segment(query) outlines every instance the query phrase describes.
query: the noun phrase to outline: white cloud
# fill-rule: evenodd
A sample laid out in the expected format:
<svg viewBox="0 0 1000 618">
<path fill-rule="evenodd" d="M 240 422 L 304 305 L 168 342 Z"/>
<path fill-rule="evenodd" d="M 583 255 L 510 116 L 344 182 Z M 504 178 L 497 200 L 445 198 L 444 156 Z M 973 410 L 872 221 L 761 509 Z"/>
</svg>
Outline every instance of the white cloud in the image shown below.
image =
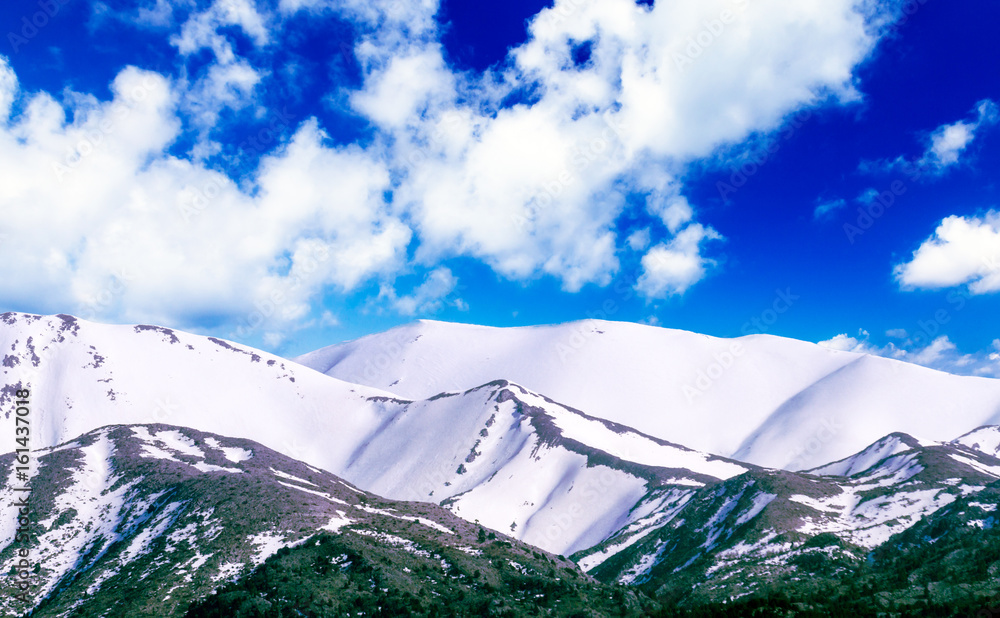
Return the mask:
<svg viewBox="0 0 1000 618">
<path fill-rule="evenodd" d="M 933 169 L 942 170 L 958 163 L 961 155 L 982 129 L 995 124 L 1000 120 L 1000 112 L 996 103 L 990 100 L 985 100 L 978 103 L 974 111 L 976 118 L 970 122 L 961 121 L 951 124 L 941 126 L 930 135 L 928 148 L 921 160 L 921 166 Z"/>
<path fill-rule="evenodd" d="M 941 125 L 927 135 L 925 150 L 921 156 L 911 161 L 907 157 L 901 156 L 891 160 L 863 161 L 860 166 L 863 171 L 887 171 L 900 170 L 916 179 L 924 174 L 941 175 L 960 163 L 969 147 L 987 129 L 1000 122 L 1000 107 L 992 100 L 986 99 L 977 103 L 971 113 L 972 119 Z"/>
<path fill-rule="evenodd" d="M 708 268 L 714 265 L 713 261 L 700 256 L 701 245 L 704 241 L 723 239 L 716 231 L 698 224 L 694 224 L 684 229 L 668 243 L 658 245 L 649 250 L 642 260 L 643 271 L 639 278 L 636 286 L 639 291 L 648 297 L 657 298 L 684 294 L 689 287 L 703 278 Z"/>
<path fill-rule="evenodd" d="M 847 203 L 843 198 L 830 201 L 825 201 L 820 203 L 815 207 L 813 215 L 815 220 L 820 220 L 824 219 L 845 207 Z"/>
<path fill-rule="evenodd" d="M 13 103 L 18 94 L 19 88 L 17 78 L 6 57 L 0 55 L 0 124 L 6 123 L 9 117 Z"/>
<path fill-rule="evenodd" d="M 271 40 L 265 19 L 248 0 L 217 0 L 204 11 L 194 13 L 181 25 L 180 33 L 171 37 L 170 41 L 184 58 L 204 49 L 211 49 L 216 59 L 189 87 L 182 89 L 184 106 L 206 130 L 215 125 L 220 110 L 227 107 L 237 109 L 251 103 L 253 90 L 261 81 L 266 69 L 256 69 L 245 59 L 238 56 L 231 42 L 219 31 L 224 27 L 236 26 L 258 47 L 267 45 Z"/>
<path fill-rule="evenodd" d="M 649 228 L 644 228 L 631 233 L 627 238 L 627 245 L 634 251 L 640 251 L 644 250 L 649 246 L 651 238 Z"/>
<path fill-rule="evenodd" d="M 720 0 L 699 3 L 657 2 L 649 9 L 629 0 L 592 2 L 559 0 L 529 21 L 529 39 L 511 52 L 512 64 L 484 76 L 448 74 L 438 42 L 424 30 L 404 43 L 391 38 L 384 27 L 357 46 L 357 56 L 369 70 L 364 90 L 351 97 L 356 109 L 390 135 L 394 159 L 404 172 L 397 194 L 411 214 L 421 242 L 416 258 L 428 265 L 451 255 L 477 256 L 505 277 L 525 280 L 546 273 L 562 280 L 564 289 L 574 291 L 588 283 L 606 284 L 619 267 L 615 224 L 630 194 L 646 194 L 649 208 L 672 236 L 695 219 L 695 209 L 679 193 L 686 163 L 780 126 L 787 115 L 805 106 L 857 100 L 852 70 L 869 55 L 878 39 L 873 23 L 882 16 L 863 14 L 853 1 L 791 3 L 769 0 L 750 4 Z M 672 55 L 727 9 L 738 15 L 689 66 L 679 69 Z M 503 98 L 530 88 L 538 98 L 512 107 L 497 106 Z M 574 66 L 572 49 L 585 41 L 591 45 L 590 61 L 584 66 Z M 368 10 L 390 15 L 391 8 L 376 2 Z M 438 6 L 428 1 L 423 17 L 432 16 Z M 701 256 L 684 254 L 690 264 L 703 264 Z M 697 282 L 684 279 L 683 289 Z"/>
<path fill-rule="evenodd" d="M 678 196 L 668 199 L 663 199 L 658 195 L 654 193 L 654 198 L 649 202 L 660 202 L 658 203 L 648 203 L 648 209 L 660 218 L 670 233 L 675 234 L 684 225 L 691 221 L 694 215 L 694 211 L 687 199 L 682 196 Z"/>
<path fill-rule="evenodd" d="M 404 315 L 429 314 L 437 313 L 444 305 L 446 298 L 454 292 L 458 284 L 458 280 L 448 267 L 438 267 L 430 272 L 422 283 L 415 288 L 410 295 L 397 296 L 392 288 L 383 289 L 383 294 L 388 297 L 395 310 Z M 468 305 L 460 298 L 448 303 L 464 311 L 468 309 Z"/>
<path fill-rule="evenodd" d="M 894 272 L 897 281 L 903 289 L 937 289 L 967 285 L 970 292 L 980 294 L 1000 291 L 1000 212 L 990 211 L 979 217 L 950 216 L 943 220 L 932 237 L 923 242 L 913 255 L 911 260 L 896 266 Z"/>
<path fill-rule="evenodd" d="M 164 151 L 180 132 L 176 109 L 178 96 L 166 79 L 157 74 L 126 67 L 112 83 L 113 99 L 86 109 L 71 109 L 75 121 L 67 123 L 64 108 L 45 93 L 31 97 L 25 113 L 0 132 L 0 163 L 7 179 L 0 186 L 0 205 L 9 239 L 0 245 L 0 261 L 18 266 L 0 278 L 0 299 L 31 301 L 53 311 L 71 311 L 85 316 L 190 325 L 208 316 L 246 323 L 258 315 L 279 326 L 304 319 L 315 296 L 325 289 L 350 290 L 379 273 L 392 273 L 401 267 L 412 232 L 389 212 L 383 196 L 389 182 L 388 170 L 370 154 L 356 147 L 332 148 L 323 145 L 324 137 L 314 120 L 304 123 L 286 147 L 263 160 L 257 176 L 258 190 L 253 196 L 243 192 L 229 178 L 198 163 L 169 156 Z"/>
<path fill-rule="evenodd" d="M 403 312 L 432 307 L 453 276 L 440 262 L 455 255 L 476 257 L 505 277 L 524 281 L 550 275 L 572 292 L 588 284 L 607 285 L 619 268 L 618 253 L 627 244 L 644 251 L 651 240 L 619 238 L 617 224 L 628 206 L 648 197 L 647 208 L 658 220 L 650 234 L 667 238 L 647 251 L 637 289 L 651 298 L 682 294 L 706 275 L 716 261 L 702 253 L 707 241 L 721 239 L 683 196 L 683 178 L 693 160 L 736 152 L 744 141 L 780 128 L 785 117 L 801 108 L 857 101 L 854 71 L 874 50 L 886 12 L 852 0 L 660 1 L 647 8 L 629 0 L 559 0 L 529 21 L 528 40 L 513 50 L 508 62 L 484 74 L 456 71 L 443 59 L 436 0 L 282 0 L 277 14 L 246 0 L 218 0 L 186 15 L 169 38 L 179 54 L 176 78 L 126 67 L 115 80 L 111 102 L 84 95 L 58 102 L 45 92 L 27 97 L 25 110 L 0 128 L 0 164 L 8 180 L 0 186 L 0 204 L 11 239 L 0 247 L 0 259 L 20 266 L 0 281 L 0 298 L 103 317 L 186 324 L 206 319 L 261 322 L 276 342 L 282 325 L 308 319 L 312 300 L 329 291 L 349 292 L 374 279 L 384 283 L 414 265 L 431 272 L 427 281 L 395 304 Z M 261 59 L 282 40 L 284 19 L 297 10 L 333 11 L 354 22 L 363 86 L 355 92 L 333 92 L 372 124 L 366 145 L 333 146 L 316 119 L 301 119 L 290 141 L 266 157 L 242 187 L 202 162 L 220 148 L 208 138 L 222 110 L 261 105 L 261 85 L 277 78 Z M 736 16 L 681 67 L 675 58 L 727 9 Z M 7 113 L 17 92 L 16 78 L 4 60 L 0 65 L 0 113 Z M 181 20 L 180 8 L 148 2 L 149 21 L 162 26 Z M 197 143 L 185 157 L 166 151 L 193 132 Z M 592 47 L 590 63 L 575 66 L 573 47 L 586 41 Z M 244 35 L 257 53 L 241 57 L 231 38 Z M 190 60 L 207 48 L 214 59 L 204 66 Z"/>
</svg>

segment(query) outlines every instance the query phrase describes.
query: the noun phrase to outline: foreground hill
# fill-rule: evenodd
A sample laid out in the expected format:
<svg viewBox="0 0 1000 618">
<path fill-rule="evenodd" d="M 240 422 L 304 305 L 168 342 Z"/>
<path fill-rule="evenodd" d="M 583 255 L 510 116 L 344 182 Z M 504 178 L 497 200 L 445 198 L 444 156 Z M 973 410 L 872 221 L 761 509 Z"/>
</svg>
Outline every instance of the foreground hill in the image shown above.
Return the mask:
<svg viewBox="0 0 1000 618">
<path fill-rule="evenodd" d="M 415 615 L 441 615 L 435 608 L 471 608 L 457 615 L 473 615 L 478 607 L 559 609 L 558 616 L 590 606 L 603 615 L 615 615 L 612 609 L 639 604 L 636 595 L 617 590 L 616 603 L 610 603 L 613 591 L 584 576 L 572 563 L 460 519 L 434 505 L 388 501 L 353 487 L 333 475 L 284 456 L 254 442 L 165 425 L 107 426 L 40 453 L 29 499 L 35 520 L 28 549 L 35 569 L 30 597 L 38 604 L 31 616 L 182 616 L 219 587 L 249 575 L 269 557 L 286 547 L 300 547 L 296 560 L 313 578 L 321 576 L 332 595 L 297 600 L 293 607 L 322 609 L 310 615 L 344 615 L 377 607 L 413 609 Z M 0 527 L 0 569 L 11 572 L 22 543 L 13 543 L 17 511 L 5 508 Z M 0 601 L 1 614 L 14 617 L 28 608 L 7 594 Z M 4 505 L 15 501 L 17 483 L 8 477 L 0 489 Z M 298 569 L 291 587 L 300 590 L 307 577 Z M 8 470 L 13 456 L 0 457 L 0 467 Z M 216 597 L 214 603 L 233 603 L 234 595 Z M 288 562 L 290 554 L 283 550 L 276 560 Z"/>
<path fill-rule="evenodd" d="M 688 332 L 628 323 L 589 320 L 552 326 L 501 328 L 422 321 L 303 355 L 295 360 L 335 378 L 388 390 L 405 399 L 427 398 L 443 391 L 463 391 L 496 379 L 506 379 L 587 413 L 690 448 L 773 468 L 806 469 L 848 456 L 881 437 L 897 431 L 932 440 L 948 440 L 980 426 L 1000 423 L 1000 380 L 956 376 L 889 359 L 830 350 L 814 344 L 765 335 L 720 339 Z"/>
</svg>

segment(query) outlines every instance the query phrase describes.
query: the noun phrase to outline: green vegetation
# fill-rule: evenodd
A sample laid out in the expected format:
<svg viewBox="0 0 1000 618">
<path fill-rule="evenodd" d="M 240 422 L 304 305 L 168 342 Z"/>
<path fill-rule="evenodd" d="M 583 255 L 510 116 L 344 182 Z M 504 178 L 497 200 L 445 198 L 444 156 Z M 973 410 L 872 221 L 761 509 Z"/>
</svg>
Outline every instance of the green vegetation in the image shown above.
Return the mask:
<svg viewBox="0 0 1000 618">
<path fill-rule="evenodd" d="M 348 530 L 341 534 L 319 534 L 297 548 L 280 550 L 249 576 L 226 586 L 204 600 L 193 604 L 185 616 L 189 618 L 262 618 L 296 616 L 322 618 L 347 615 L 436 617 L 497 616 L 562 616 L 570 618 L 651 616 L 658 606 L 629 588 L 595 583 L 575 569 L 552 558 L 503 541 L 487 543 L 478 548 L 461 550 L 444 544 L 427 543 L 407 550 L 374 541 L 371 537 Z"/>
</svg>

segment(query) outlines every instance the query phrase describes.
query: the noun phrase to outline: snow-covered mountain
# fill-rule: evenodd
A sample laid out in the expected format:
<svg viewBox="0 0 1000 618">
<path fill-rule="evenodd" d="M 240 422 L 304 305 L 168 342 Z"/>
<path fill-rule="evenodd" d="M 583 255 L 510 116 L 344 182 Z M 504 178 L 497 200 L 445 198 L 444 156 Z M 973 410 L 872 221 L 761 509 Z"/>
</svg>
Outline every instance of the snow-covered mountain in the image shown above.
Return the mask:
<svg viewBox="0 0 1000 618">
<path fill-rule="evenodd" d="M 456 514 L 494 528 L 558 554 L 569 554 L 600 542 L 629 521 L 635 506 L 655 490 L 667 501 L 682 499 L 694 489 L 747 471 L 748 466 L 701 453 L 584 414 L 506 381 L 492 382 L 460 393 L 446 393 L 412 403 L 372 388 L 346 383 L 265 353 L 227 342 L 151 326 L 102 326 L 65 316 L 43 317 L 5 313 L 0 331 L 0 349 L 9 350 L 3 362 L 2 424 L 13 435 L 15 417 L 10 414 L 13 388 L 30 388 L 34 448 L 49 447 L 107 424 L 166 423 L 252 440 L 340 476 L 365 489 L 393 499 L 446 503 Z"/>
<path fill-rule="evenodd" d="M 974 430 L 954 440 L 954 443 L 962 445 L 967 447 L 993 456 L 1000 457 L 1000 426 L 985 426 Z"/>
<path fill-rule="evenodd" d="M 689 593 L 710 603 L 748 592 L 747 586 L 797 575 L 828 558 L 849 571 L 874 549 L 939 511 L 1000 483 L 1000 429 L 990 423 L 998 414 L 998 381 L 957 377 L 883 359 L 837 353 L 809 344 L 766 336 L 727 341 L 662 329 L 598 322 L 529 329 L 489 329 L 422 322 L 309 355 L 301 360 L 338 378 L 239 344 L 153 326 L 106 326 L 70 317 L 0 314 L 0 424 L 14 436 L 14 391 L 28 388 L 35 465 L 29 476 L 40 500 L 43 593 L 60 598 L 57 615 L 103 581 L 163 592 L 168 584 L 198 595 L 216 585 L 225 565 L 212 556 L 223 556 L 244 573 L 260 560 L 258 545 L 273 551 L 280 545 L 264 522 L 281 522 L 281 544 L 374 512 L 364 504 L 384 499 L 430 503 L 392 507 L 410 514 L 403 521 L 446 534 L 420 513 L 446 512 L 555 554 L 570 555 L 585 571 L 602 580 L 639 585 L 656 594 Z M 258 502 L 239 502 L 256 515 L 221 537 L 211 515 L 225 510 L 211 494 L 244 496 L 250 479 L 265 489 Z M 678 407 L 686 376 L 708 357 L 726 366 L 688 407 Z M 0 518 L 0 562 L 9 561 L 17 513 L 5 507 Z M 725 458 L 673 438 L 674 433 L 731 445 L 739 457 Z M 508 378 L 505 373 L 561 392 L 587 409 Z M 775 459 L 803 473 L 746 462 Z M 662 433 L 643 431 L 614 419 L 633 419 Z M 561 341 L 592 328 L 591 339 Z M 11 476 L 0 498 L 10 504 Z M 359 504 L 346 496 L 371 491 Z M 166 575 L 167 567 L 182 570 L 180 579 Z"/>
<path fill-rule="evenodd" d="M 498 379 L 506 379 L 588 413 L 691 448 L 764 466 L 791 469 L 808 469 L 853 454 L 878 438 L 899 431 L 928 440 L 947 440 L 983 425 L 1000 424 L 1000 380 L 957 376 L 894 360 L 828 349 L 814 344 L 766 335 L 722 339 L 681 331 L 629 323 L 589 320 L 555 326 L 500 328 L 422 321 L 306 354 L 295 360 L 333 377 L 386 390 L 406 399 L 426 398 L 444 391 L 461 391 Z"/>
<path fill-rule="evenodd" d="M 711 456 L 644 435 L 623 426 L 587 416 L 506 381 L 498 381 L 465 391 L 409 404 L 357 447 L 347 467 L 335 471 L 365 489 L 390 498 L 441 502 L 463 518 L 502 530 L 517 538 L 559 554 L 571 554 L 606 539 L 635 517 L 635 507 L 655 492 L 661 504 L 681 501 L 696 489 L 746 472 L 751 466 Z"/>
</svg>

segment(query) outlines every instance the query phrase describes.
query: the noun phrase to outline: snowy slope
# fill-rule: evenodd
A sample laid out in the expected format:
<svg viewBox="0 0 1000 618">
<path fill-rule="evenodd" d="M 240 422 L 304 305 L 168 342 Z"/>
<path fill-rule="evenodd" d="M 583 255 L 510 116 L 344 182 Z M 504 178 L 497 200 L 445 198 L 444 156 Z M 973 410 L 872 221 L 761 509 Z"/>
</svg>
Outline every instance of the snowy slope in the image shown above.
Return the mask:
<svg viewBox="0 0 1000 618">
<path fill-rule="evenodd" d="M 0 316 L 0 430 L 14 436 L 13 396 L 16 388 L 30 387 L 32 439 L 33 448 L 49 447 L 107 424 L 168 423 L 255 440 L 285 454 L 331 471 L 344 465 L 355 443 L 376 429 L 398 406 L 386 393 L 319 375 L 285 359 L 219 340 L 158 327 L 101 325 L 65 316 L 46 317 L 9 313 Z M 348 434 L 352 440 L 343 441 L 332 438 Z"/>
<path fill-rule="evenodd" d="M 348 466 L 336 472 L 359 486 L 393 499 L 443 501 L 453 512 L 555 553 L 568 555 L 604 540 L 632 520 L 634 509 L 654 487 L 660 492 L 673 489 L 677 498 L 696 489 L 746 472 L 750 468 L 671 444 L 583 414 L 502 380 L 467 391 L 409 405 L 358 448 Z"/>
<path fill-rule="evenodd" d="M 852 476 L 867 470 L 887 458 L 928 444 L 923 444 L 918 440 L 905 434 L 894 433 L 873 444 L 859 453 L 847 458 L 807 471 L 811 474 L 833 476 Z"/>
<path fill-rule="evenodd" d="M 955 376 L 888 359 L 830 350 L 811 343 L 760 335 L 730 340 L 636 324 L 590 320 L 553 326 L 500 328 L 422 321 L 307 354 L 295 360 L 340 379 L 388 390 L 406 399 L 425 398 L 440 392 L 464 390 L 497 379 L 507 379 L 583 411 L 692 448 L 766 466 L 805 469 L 850 455 L 881 437 L 898 430 L 930 440 L 946 440 L 982 425 L 1000 423 L 1000 380 Z"/>
<path fill-rule="evenodd" d="M 1000 457 L 1000 426 L 985 426 L 972 431 L 954 440 L 953 443 L 962 445 L 967 447 L 996 457 Z"/>
</svg>

